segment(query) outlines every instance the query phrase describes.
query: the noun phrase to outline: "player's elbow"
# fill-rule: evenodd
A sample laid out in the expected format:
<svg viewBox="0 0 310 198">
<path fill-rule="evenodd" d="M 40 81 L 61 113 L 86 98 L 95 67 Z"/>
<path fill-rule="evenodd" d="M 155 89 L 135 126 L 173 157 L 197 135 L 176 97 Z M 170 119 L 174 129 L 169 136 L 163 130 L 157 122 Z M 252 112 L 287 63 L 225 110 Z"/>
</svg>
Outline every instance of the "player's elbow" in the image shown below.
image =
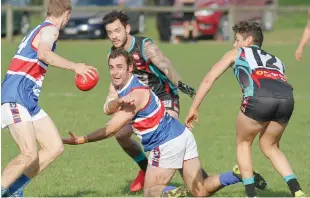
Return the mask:
<svg viewBox="0 0 310 198">
<path fill-rule="evenodd" d="M 104 108 L 103 110 L 104 114 L 108 115 L 112 115 L 113 113 L 110 112 Z"/>
<path fill-rule="evenodd" d="M 103 110 L 104 114 L 108 115 L 112 115 L 114 113 L 110 112 L 110 111 L 108 107 L 108 102 L 106 102 L 103 107 Z"/>
<path fill-rule="evenodd" d="M 104 114 L 109 115 L 113 114 L 109 112 L 108 112 L 104 107 L 103 110 Z"/>
<path fill-rule="evenodd" d="M 207 85 L 211 87 L 214 82 L 216 79 L 213 77 L 209 75 L 207 75 L 204 79 L 204 81 L 203 81 L 205 85 Z"/>
<path fill-rule="evenodd" d="M 38 59 L 43 62 L 47 62 L 48 52 L 47 50 L 42 49 L 38 49 L 38 54 L 37 52 L 38 56 Z"/>
</svg>

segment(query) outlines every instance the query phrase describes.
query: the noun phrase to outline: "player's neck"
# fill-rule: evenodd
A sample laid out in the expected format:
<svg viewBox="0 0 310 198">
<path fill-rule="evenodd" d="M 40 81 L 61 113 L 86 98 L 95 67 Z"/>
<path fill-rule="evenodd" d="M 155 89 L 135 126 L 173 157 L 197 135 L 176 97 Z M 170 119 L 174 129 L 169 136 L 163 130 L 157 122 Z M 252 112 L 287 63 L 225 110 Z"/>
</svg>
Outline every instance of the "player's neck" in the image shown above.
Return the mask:
<svg viewBox="0 0 310 198">
<path fill-rule="evenodd" d="M 50 17 L 48 17 L 44 20 L 47 21 L 48 21 L 54 25 L 59 29 L 61 29 L 61 26 L 62 22 L 60 18 Z"/>
<path fill-rule="evenodd" d="M 134 37 L 129 34 L 127 37 L 127 40 L 125 46 L 124 44 L 124 49 L 128 51 L 131 45 L 131 43 L 133 38 Z"/>
<path fill-rule="evenodd" d="M 124 84 L 119 86 L 118 89 L 118 90 L 122 90 L 123 88 L 127 86 L 130 81 L 132 77 L 132 74 L 130 73 Z"/>
</svg>

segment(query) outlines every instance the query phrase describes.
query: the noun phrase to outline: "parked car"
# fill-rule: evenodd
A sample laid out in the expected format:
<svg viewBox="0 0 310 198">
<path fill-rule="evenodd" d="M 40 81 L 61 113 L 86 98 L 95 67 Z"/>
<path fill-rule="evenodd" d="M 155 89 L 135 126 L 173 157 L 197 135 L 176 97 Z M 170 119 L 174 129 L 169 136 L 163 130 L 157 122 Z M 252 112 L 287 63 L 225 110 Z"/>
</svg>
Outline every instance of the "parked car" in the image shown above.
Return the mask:
<svg viewBox="0 0 310 198">
<path fill-rule="evenodd" d="M 211 36 L 217 39 L 221 39 L 225 40 L 229 39 L 229 31 L 228 16 L 228 12 L 224 11 L 200 10 L 195 12 L 195 18 L 197 22 L 198 26 L 199 34 L 205 36 Z M 195 4 L 197 8 L 218 8 L 227 5 L 232 4 L 238 6 L 271 6 L 276 2 L 273 0 L 196 0 Z M 262 24 L 262 26 L 265 31 L 269 31 L 273 29 L 275 17 L 273 12 L 268 10 L 262 11 L 248 11 L 236 12 L 236 22 L 243 20 L 258 21 Z M 173 14 L 172 30 L 172 34 L 176 36 L 183 36 L 183 24 L 182 20 L 183 13 L 177 12 Z M 181 1 L 183 0 L 176 0 Z"/>
<path fill-rule="evenodd" d="M 115 6 L 119 5 L 124 4 L 125 7 L 140 7 L 144 5 L 144 0 L 74 0 L 73 2 L 73 9 L 71 14 L 71 18 L 68 23 L 66 27 L 60 32 L 60 39 L 94 39 L 105 38 L 106 36 L 102 22 L 103 17 L 109 12 L 85 12 L 75 11 L 74 7 L 83 6 Z M 129 18 L 129 23 L 131 26 L 131 33 L 143 33 L 145 29 L 145 18 L 143 13 L 137 12 L 130 12 L 126 14 L 128 14 Z"/>
<path fill-rule="evenodd" d="M 29 13 L 24 11 L 14 11 L 13 14 L 13 32 L 16 34 L 20 34 L 18 33 L 24 34 L 28 33 L 28 32 L 30 28 L 30 24 Z M 11 4 L 14 6 L 25 6 L 29 5 L 30 1 L 28 0 L 1 0 L 1 6 L 3 6 L 5 4 Z M 1 11 L 1 34 L 3 37 L 6 33 L 6 11 Z"/>
</svg>

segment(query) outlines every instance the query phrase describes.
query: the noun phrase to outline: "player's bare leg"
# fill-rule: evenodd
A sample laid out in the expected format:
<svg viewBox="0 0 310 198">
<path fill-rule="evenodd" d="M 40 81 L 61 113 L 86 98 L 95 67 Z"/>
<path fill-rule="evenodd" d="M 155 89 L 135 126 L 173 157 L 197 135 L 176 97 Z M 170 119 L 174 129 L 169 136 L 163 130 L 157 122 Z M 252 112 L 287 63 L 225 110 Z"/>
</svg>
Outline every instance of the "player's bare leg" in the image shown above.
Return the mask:
<svg viewBox="0 0 310 198">
<path fill-rule="evenodd" d="M 41 173 L 44 169 L 48 167 L 50 163 L 54 161 L 62 154 L 64 150 L 64 146 L 63 144 L 57 128 L 56 127 L 54 123 L 50 118 L 49 116 L 45 116 L 45 117 L 40 119 L 33 122 L 34 130 L 35 128 L 35 133 L 37 140 L 41 146 L 41 150 L 39 152 L 39 162 L 37 167 L 33 166 L 25 171 L 24 174 L 28 176 L 30 178 L 32 178 Z"/>
<path fill-rule="evenodd" d="M 257 196 L 256 193 L 254 182 L 253 167 L 252 162 L 251 149 L 252 143 L 254 139 L 259 132 L 263 131 L 266 126 L 267 123 L 260 123 L 250 118 L 245 115 L 240 111 L 237 118 L 236 128 L 237 132 L 237 159 L 242 178 L 243 182 L 244 185 L 248 196 L 252 197 Z"/>
<path fill-rule="evenodd" d="M 10 187 L 13 182 L 15 182 L 30 165 L 37 160 L 38 156 L 35 135 L 33 126 L 31 122 L 22 122 L 20 123 L 13 124 L 9 126 L 10 132 L 14 140 L 18 146 L 20 150 L 20 154 L 10 162 L 4 170 L 2 174 L 2 179 L 1 184 L 6 190 Z"/>
<path fill-rule="evenodd" d="M 131 184 L 129 189 L 133 192 L 139 191 L 143 188 L 145 175 L 148 164 L 148 160 L 138 142 L 131 138 L 131 136 L 133 133 L 132 126 L 129 124 L 125 126 L 115 135 L 116 139 L 122 148 L 130 157 L 136 161 L 140 168 L 138 175 Z M 167 109 L 167 113 L 168 113 L 173 117 L 177 119 L 178 119 L 178 114 L 176 111 L 170 110 Z"/>
<path fill-rule="evenodd" d="M 148 166 L 145 178 L 144 188 L 143 189 L 145 198 L 146 197 L 158 197 L 160 196 L 167 191 L 171 190 L 176 187 L 171 186 L 167 186 L 168 182 L 171 180 L 174 175 L 176 170 L 174 169 L 156 167 L 149 165 Z"/>
<path fill-rule="evenodd" d="M 166 109 L 167 113 L 173 117 L 177 119 L 179 119 L 179 113 L 173 110 Z M 208 177 L 208 175 L 204 169 L 202 169 L 202 173 L 204 178 Z M 182 177 L 183 171 L 182 169 L 181 169 L 179 169 L 179 173 L 181 174 Z"/>
<path fill-rule="evenodd" d="M 177 119 L 179 119 L 179 113 L 173 110 L 166 109 L 167 113 L 173 117 Z M 202 173 L 204 178 L 208 177 L 208 175 L 204 169 L 202 169 Z M 179 173 L 181 174 L 182 177 L 183 171 L 182 169 L 181 169 L 179 169 Z"/>
<path fill-rule="evenodd" d="M 201 164 L 199 158 L 195 158 L 188 160 L 184 161 L 183 166 L 183 179 L 189 190 L 192 195 L 201 197 L 204 196 L 209 196 L 214 192 L 221 188 L 221 184 L 218 176 L 209 176 L 208 178 L 204 179 L 202 172 Z"/>
<path fill-rule="evenodd" d="M 126 153 L 133 158 L 137 157 L 138 156 L 143 152 L 138 142 L 131 138 L 133 131 L 131 124 L 128 124 L 124 126 L 115 136 L 116 139 Z M 147 167 L 147 164 L 146 165 Z"/>
<path fill-rule="evenodd" d="M 131 158 L 135 160 L 135 161 L 139 166 L 141 170 L 140 170 L 138 175 L 135 179 L 131 184 L 130 186 L 130 190 L 134 192 L 141 190 L 143 188 L 144 182 L 145 173 L 147 168 L 148 163 L 148 159 L 147 158 L 142 150 L 142 149 L 138 142 L 131 138 L 132 133 L 133 135 L 133 130 L 131 124 L 127 124 L 115 135 L 116 139 L 122 148 Z"/>
<path fill-rule="evenodd" d="M 287 125 L 288 124 L 283 124 L 276 122 L 271 121 L 267 126 L 265 130 L 260 133 L 260 142 L 259 140 L 261 150 L 264 154 L 271 162 L 274 167 L 279 173 L 283 178 L 284 180 L 288 185 L 293 196 L 293 197 L 297 197 L 304 194 L 301 190 L 300 186 L 294 173 L 287 159 L 284 154 L 280 151 L 279 146 L 278 146 L 283 133 Z"/>
<path fill-rule="evenodd" d="M 19 177 L 17 181 L 9 188 L 10 193 L 17 196 L 23 196 L 23 190 L 30 180 L 41 173 L 45 169 L 47 168 L 50 163 L 54 161 L 63 153 L 64 147 L 61 139 L 57 129 L 53 122 L 49 117 L 50 116 L 46 116 L 33 122 L 33 125 L 35 133 L 36 138 L 38 142 L 41 146 L 41 149 L 38 154 L 38 158 L 33 162 L 29 168 L 24 171 L 21 177 Z"/>
<path fill-rule="evenodd" d="M 204 177 L 200 161 L 198 157 L 192 159 L 184 161 L 183 166 L 183 179 L 189 190 L 192 195 L 200 197 L 205 196 L 210 196 L 214 193 L 226 186 L 227 186 L 241 182 L 241 179 L 237 176 L 231 171 L 223 173 L 219 175 L 216 175 Z"/>
</svg>

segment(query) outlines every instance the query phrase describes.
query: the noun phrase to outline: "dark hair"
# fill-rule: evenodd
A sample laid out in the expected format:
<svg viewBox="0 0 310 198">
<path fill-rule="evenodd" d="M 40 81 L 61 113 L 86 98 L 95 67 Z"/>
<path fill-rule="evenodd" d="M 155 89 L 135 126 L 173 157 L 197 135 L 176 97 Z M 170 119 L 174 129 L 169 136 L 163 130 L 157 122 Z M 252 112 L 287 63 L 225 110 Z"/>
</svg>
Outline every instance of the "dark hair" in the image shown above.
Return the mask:
<svg viewBox="0 0 310 198">
<path fill-rule="evenodd" d="M 133 68 L 135 71 L 136 67 L 135 62 L 131 54 L 126 50 L 122 48 L 119 48 L 112 50 L 110 54 L 109 53 L 109 57 L 108 60 L 118 58 L 116 57 L 123 56 L 125 58 L 126 62 L 127 65 L 130 66 L 128 65 L 133 65 Z"/>
<path fill-rule="evenodd" d="M 129 18 L 123 11 L 113 11 L 104 16 L 103 21 L 104 26 L 108 25 L 108 24 L 112 23 L 117 20 L 121 20 L 120 21 L 123 25 L 125 28 L 127 24 L 128 26 L 128 22 Z"/>
<path fill-rule="evenodd" d="M 264 38 L 262 29 L 259 24 L 260 23 L 254 22 L 242 21 L 239 23 L 234 25 L 233 30 L 236 33 L 234 34 L 240 33 L 238 34 L 242 34 L 243 38 L 247 38 L 248 36 L 252 36 L 253 38 L 253 44 L 257 45 L 260 47 L 262 46 L 263 40 Z"/>
</svg>

